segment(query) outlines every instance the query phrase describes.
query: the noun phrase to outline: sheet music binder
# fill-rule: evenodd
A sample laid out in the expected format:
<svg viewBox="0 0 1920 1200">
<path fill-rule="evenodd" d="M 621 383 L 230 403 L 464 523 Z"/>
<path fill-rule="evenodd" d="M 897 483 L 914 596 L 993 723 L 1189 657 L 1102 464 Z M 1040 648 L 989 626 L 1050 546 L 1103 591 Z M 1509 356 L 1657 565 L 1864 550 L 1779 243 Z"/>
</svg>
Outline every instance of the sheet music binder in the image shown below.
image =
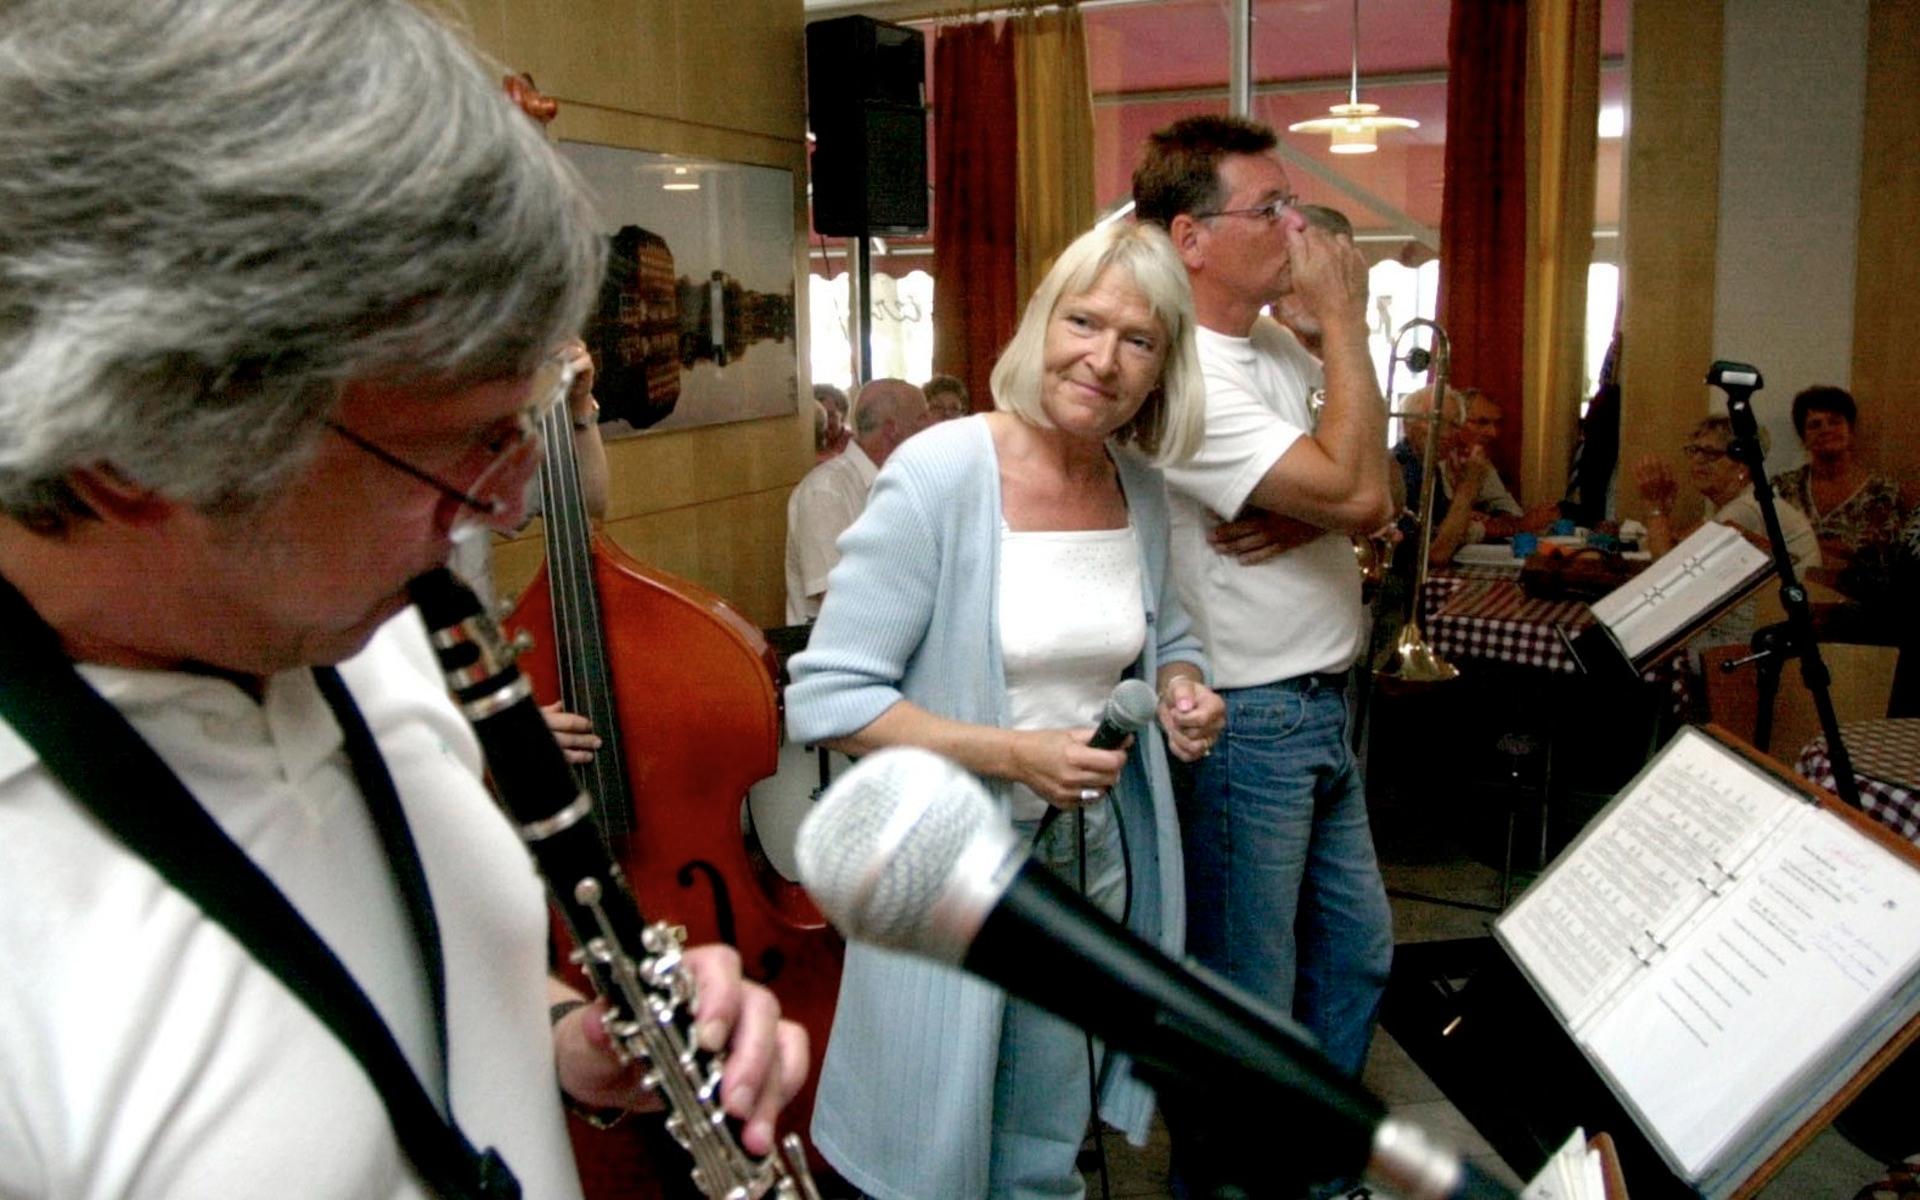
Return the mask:
<svg viewBox="0 0 1920 1200">
<path fill-rule="evenodd" d="M 1688 728 L 1614 800 L 1495 925 L 1496 940 L 1671 1170 L 1709 1200 L 1751 1195 L 1920 1032 L 1920 848 L 1807 784 L 1721 730 Z M 1624 856 L 1632 852 L 1657 862 L 1658 881 Z"/>
<path fill-rule="evenodd" d="M 1635 578 L 1590 606 L 1595 621 L 1575 637 L 1560 628 L 1560 638 L 1585 674 L 1633 679 L 1680 651 L 1692 638 L 1757 591 L 1775 572 L 1773 561 L 1733 527 L 1709 521 Z"/>
</svg>

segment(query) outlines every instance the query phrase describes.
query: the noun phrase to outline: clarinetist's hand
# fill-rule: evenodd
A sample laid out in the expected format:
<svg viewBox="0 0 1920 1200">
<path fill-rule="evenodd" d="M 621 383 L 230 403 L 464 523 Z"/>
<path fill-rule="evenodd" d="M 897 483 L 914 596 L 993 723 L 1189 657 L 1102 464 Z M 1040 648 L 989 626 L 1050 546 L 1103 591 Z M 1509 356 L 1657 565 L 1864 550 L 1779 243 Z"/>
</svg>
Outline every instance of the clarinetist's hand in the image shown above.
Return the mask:
<svg viewBox="0 0 1920 1200">
<path fill-rule="evenodd" d="M 801 1026 L 780 1018 L 778 1001 L 769 990 L 742 977 L 739 955 L 731 947 L 717 944 L 687 949 L 684 961 L 696 988 L 695 1033 L 703 1049 L 727 1053 L 720 1101 L 728 1114 L 742 1121 L 741 1145 L 751 1154 L 766 1154 L 774 1148 L 776 1115 L 801 1087 L 808 1071 L 808 1038 Z M 596 1003 L 568 1014 L 553 1027 L 558 1070 L 562 1090 L 585 1106 L 645 1111 L 659 1109 L 661 1100 L 640 1083 L 642 1069 L 637 1063 L 621 1068 L 600 1019 L 604 1005 Z"/>
</svg>

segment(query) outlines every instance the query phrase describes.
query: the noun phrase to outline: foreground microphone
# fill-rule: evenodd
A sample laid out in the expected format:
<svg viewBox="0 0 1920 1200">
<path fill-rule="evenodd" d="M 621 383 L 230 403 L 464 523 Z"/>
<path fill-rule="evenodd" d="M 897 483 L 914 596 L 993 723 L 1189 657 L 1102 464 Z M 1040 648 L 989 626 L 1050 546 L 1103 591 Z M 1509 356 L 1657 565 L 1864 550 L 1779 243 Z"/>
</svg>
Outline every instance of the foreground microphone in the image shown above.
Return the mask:
<svg viewBox="0 0 1920 1200">
<path fill-rule="evenodd" d="M 1417 1128 L 1388 1117 L 1382 1104 L 1259 1004 L 1179 964 L 1074 893 L 1043 867 L 1029 864 L 1024 846 L 978 780 L 954 764 L 921 749 L 889 749 L 870 756 L 839 778 L 801 825 L 796 849 L 802 881 L 821 908 L 846 937 L 909 952 L 963 968 L 1099 1036 L 1135 1059 L 1134 1074 L 1158 1087 L 1203 1088 L 1207 1095 L 1285 1118 L 1298 1145 L 1313 1147 L 1326 1174 L 1364 1172 L 1410 1200 L 1511 1200 L 1512 1192 L 1433 1143 Z"/>
<path fill-rule="evenodd" d="M 1156 693 L 1150 685 L 1139 679 L 1124 679 L 1110 693 L 1102 718 L 1089 743 L 1092 748 L 1104 750 L 1116 749 L 1131 735 L 1139 733 L 1152 723 L 1158 704 Z"/>
</svg>

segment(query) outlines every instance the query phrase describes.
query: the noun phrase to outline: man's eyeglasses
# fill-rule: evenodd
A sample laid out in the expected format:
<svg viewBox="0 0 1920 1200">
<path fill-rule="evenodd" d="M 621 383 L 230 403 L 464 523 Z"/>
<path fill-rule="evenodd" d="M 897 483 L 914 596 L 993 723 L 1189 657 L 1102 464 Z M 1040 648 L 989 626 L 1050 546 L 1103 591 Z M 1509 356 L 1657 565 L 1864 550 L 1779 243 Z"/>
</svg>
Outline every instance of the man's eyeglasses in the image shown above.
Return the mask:
<svg viewBox="0 0 1920 1200">
<path fill-rule="evenodd" d="M 426 470 L 331 419 L 325 421 L 326 428 L 388 466 L 433 489 L 463 507 L 454 524 L 455 529 L 474 524 L 487 524 L 507 511 L 517 497 L 500 495 L 503 482 L 516 476 L 529 455 L 539 455 L 544 425 L 570 392 L 576 372 L 573 363 L 555 358 L 535 376 L 534 399 L 514 416 L 514 421 L 474 450 L 486 460 L 468 484 L 456 486 L 434 472 Z"/>
<path fill-rule="evenodd" d="M 1198 212 L 1191 215 L 1196 219 L 1201 219 L 1226 216 L 1263 216 L 1270 224 L 1278 222 L 1282 217 L 1286 209 L 1293 207 L 1297 201 L 1297 194 L 1285 193 L 1280 196 L 1260 205 L 1252 207 L 1206 212 Z"/>
<path fill-rule="evenodd" d="M 1707 462 L 1720 460 L 1729 457 L 1729 451 L 1725 448 L 1692 444 L 1683 446 L 1683 452 L 1688 459 L 1695 461 Z"/>
</svg>

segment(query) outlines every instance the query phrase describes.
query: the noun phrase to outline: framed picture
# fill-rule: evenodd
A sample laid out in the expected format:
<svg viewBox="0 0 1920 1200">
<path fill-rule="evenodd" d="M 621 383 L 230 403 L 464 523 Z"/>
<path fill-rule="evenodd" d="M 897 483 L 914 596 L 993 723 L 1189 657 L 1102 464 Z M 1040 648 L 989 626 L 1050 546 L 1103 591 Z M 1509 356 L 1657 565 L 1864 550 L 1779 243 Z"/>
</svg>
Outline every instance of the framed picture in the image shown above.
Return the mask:
<svg viewBox="0 0 1920 1200">
<path fill-rule="evenodd" d="M 794 255 L 795 215 L 791 171 L 563 140 L 559 149 L 585 180 L 610 242 L 608 271 L 585 337 L 597 365 L 602 435 L 608 438 L 791 414 L 798 404 Z"/>
</svg>

